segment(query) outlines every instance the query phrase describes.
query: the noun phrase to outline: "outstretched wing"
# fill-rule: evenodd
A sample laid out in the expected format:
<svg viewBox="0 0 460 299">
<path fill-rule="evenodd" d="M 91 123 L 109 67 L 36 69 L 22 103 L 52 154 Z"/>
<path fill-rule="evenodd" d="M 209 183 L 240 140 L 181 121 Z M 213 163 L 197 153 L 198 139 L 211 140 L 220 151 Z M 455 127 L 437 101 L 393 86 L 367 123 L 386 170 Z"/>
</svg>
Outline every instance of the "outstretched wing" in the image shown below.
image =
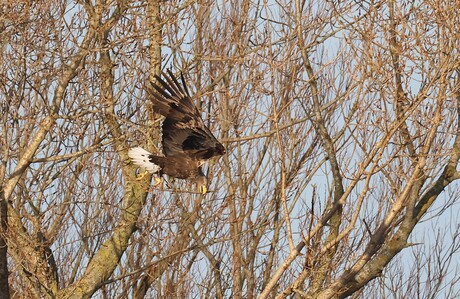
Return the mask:
<svg viewBox="0 0 460 299">
<path fill-rule="evenodd" d="M 153 108 L 155 112 L 165 116 L 162 127 L 162 142 L 163 152 L 165 156 L 171 156 L 186 155 L 192 159 L 203 160 L 219 155 L 223 155 L 225 152 L 223 145 L 218 141 L 204 123 L 197 108 L 194 104 L 187 88 L 183 75 L 181 74 L 181 85 L 169 69 L 168 70 L 168 74 L 163 73 L 164 81 L 161 77 L 156 76 L 157 83 L 152 83 L 153 88 L 149 90 L 152 96 Z"/>
</svg>

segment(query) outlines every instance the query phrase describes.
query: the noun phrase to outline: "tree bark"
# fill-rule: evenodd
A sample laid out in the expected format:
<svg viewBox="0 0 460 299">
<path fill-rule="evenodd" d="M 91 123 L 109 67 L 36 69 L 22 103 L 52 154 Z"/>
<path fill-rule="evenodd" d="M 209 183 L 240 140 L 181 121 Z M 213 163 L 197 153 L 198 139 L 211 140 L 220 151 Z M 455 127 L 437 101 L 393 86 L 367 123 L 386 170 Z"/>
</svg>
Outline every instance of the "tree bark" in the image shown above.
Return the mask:
<svg viewBox="0 0 460 299">
<path fill-rule="evenodd" d="M 9 273 L 7 255 L 8 249 L 6 239 L 7 241 L 8 229 L 8 204 L 0 185 L 0 299 L 9 299 L 10 297 L 9 283 L 8 281 Z"/>
</svg>

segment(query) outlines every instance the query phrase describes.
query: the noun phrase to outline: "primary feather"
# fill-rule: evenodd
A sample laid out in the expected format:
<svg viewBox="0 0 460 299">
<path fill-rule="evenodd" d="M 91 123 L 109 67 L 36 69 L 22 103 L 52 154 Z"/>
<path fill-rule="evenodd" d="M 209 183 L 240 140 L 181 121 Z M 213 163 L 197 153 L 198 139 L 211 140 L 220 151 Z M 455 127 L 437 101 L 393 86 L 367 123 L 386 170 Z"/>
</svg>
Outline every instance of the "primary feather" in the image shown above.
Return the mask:
<svg viewBox="0 0 460 299">
<path fill-rule="evenodd" d="M 186 155 L 193 159 L 206 160 L 215 156 L 224 155 L 225 149 L 222 144 L 218 141 L 207 127 L 201 117 L 199 112 L 194 104 L 186 86 L 183 76 L 181 76 L 182 86 L 174 76 L 170 70 L 167 74 L 163 73 L 164 80 L 160 77 L 156 75 L 157 84 L 152 84 L 153 90 L 151 88 L 153 108 L 155 112 L 165 116 L 162 126 L 162 142 L 163 152 L 165 156 L 169 156 Z"/>
</svg>

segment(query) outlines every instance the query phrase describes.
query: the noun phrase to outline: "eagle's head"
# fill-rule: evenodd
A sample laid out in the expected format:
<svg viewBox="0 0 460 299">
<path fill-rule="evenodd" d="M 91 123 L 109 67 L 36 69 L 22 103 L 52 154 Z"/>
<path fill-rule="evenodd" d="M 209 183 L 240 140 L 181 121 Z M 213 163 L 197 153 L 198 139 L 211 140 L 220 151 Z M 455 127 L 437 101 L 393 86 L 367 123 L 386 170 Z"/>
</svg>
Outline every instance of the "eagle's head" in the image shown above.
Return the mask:
<svg viewBox="0 0 460 299">
<path fill-rule="evenodd" d="M 221 143 L 217 143 L 215 149 L 216 149 L 216 153 L 219 155 L 223 155 L 227 152 L 226 151 L 224 147 Z"/>
</svg>

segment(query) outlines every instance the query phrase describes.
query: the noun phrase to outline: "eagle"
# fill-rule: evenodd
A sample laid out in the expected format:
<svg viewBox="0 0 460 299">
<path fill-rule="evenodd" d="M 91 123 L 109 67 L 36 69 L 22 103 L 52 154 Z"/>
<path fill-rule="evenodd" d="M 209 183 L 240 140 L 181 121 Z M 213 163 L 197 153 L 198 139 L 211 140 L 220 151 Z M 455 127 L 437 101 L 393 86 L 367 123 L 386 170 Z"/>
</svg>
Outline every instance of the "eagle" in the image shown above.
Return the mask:
<svg viewBox="0 0 460 299">
<path fill-rule="evenodd" d="M 224 147 L 216 138 L 205 124 L 194 102 L 194 97 L 190 95 L 183 74 L 181 73 L 181 84 L 169 69 L 166 73 L 162 71 L 163 79 L 155 74 L 156 83 L 151 82 L 151 87 L 146 88 L 153 104 L 153 111 L 165 117 L 161 126 L 162 132 L 162 155 L 155 155 L 140 147 L 129 148 L 128 155 L 133 163 L 146 171 L 137 178 L 142 179 L 148 172 L 158 175 L 155 179 L 157 185 L 161 183 L 161 176 L 165 174 L 174 178 L 190 180 L 197 184 L 202 195 L 207 192 L 207 178 L 203 172 L 202 165 L 208 160 L 213 157 L 224 155 L 226 151 Z"/>
</svg>

